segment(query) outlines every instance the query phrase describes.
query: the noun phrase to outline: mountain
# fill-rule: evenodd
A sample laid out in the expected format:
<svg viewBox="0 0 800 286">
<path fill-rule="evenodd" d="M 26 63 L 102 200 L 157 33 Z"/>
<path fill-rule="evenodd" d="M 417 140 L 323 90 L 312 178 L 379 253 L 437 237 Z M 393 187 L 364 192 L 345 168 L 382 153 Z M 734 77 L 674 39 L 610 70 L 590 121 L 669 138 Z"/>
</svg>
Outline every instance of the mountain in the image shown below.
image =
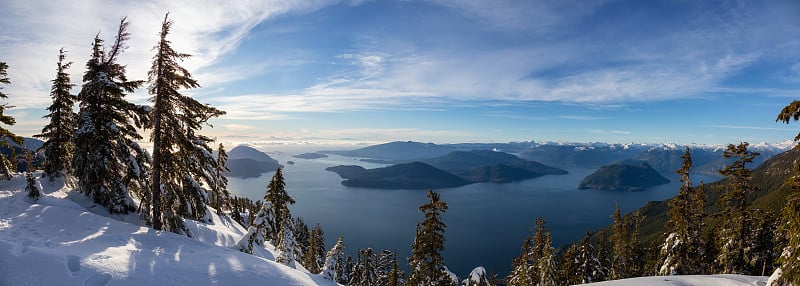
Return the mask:
<svg viewBox="0 0 800 286">
<path fill-rule="evenodd" d="M 800 162 L 800 150 L 795 148 L 776 155 L 767 160 L 753 170 L 751 182 L 758 187 L 758 191 L 750 195 L 753 208 L 777 213 L 781 211 L 791 191 L 790 186 L 786 183 L 789 178 L 800 175 L 800 173 L 796 168 L 796 162 Z M 644 217 L 641 223 L 642 240 L 645 245 L 661 242 L 662 237 L 669 207 L 669 200 L 650 202 L 637 210 Z M 717 202 L 726 189 L 728 183 L 727 178 L 719 181 L 705 185 L 705 214 L 704 225 L 707 230 L 715 226 L 719 217 L 711 214 L 717 213 Z M 606 226 L 606 233 L 609 233 L 610 226 Z"/>
<path fill-rule="evenodd" d="M 29 138 L 25 137 L 22 146 L 19 145 L 13 142 L 7 141 L 11 144 L 11 148 L 4 146 L 0 148 L 0 154 L 4 155 L 7 158 L 11 158 L 12 150 L 17 154 L 16 170 L 18 172 L 22 172 L 26 170 L 27 164 L 25 160 L 25 153 L 29 150 L 35 152 L 43 146 L 44 142 L 40 140 L 33 138 Z M 33 166 L 37 168 L 41 167 L 41 164 L 44 158 L 43 152 L 34 154 L 32 162 Z"/>
<path fill-rule="evenodd" d="M 567 172 L 563 170 L 547 166 L 537 162 L 524 160 L 518 157 L 508 153 L 486 150 L 475 150 L 471 151 L 455 151 L 443 156 L 426 160 L 424 162 L 470 181 L 475 182 L 483 182 L 504 183 L 518 181 L 537 177 L 545 175 L 553 175 L 566 174 Z"/>
<path fill-rule="evenodd" d="M 473 183 L 459 177 L 424 163 L 418 162 L 411 162 L 373 169 L 367 169 L 357 166 L 340 166 L 325 168 L 329 171 L 335 172 L 345 179 L 341 184 L 350 187 L 381 189 L 433 189 L 457 187 L 467 185 Z"/>
<path fill-rule="evenodd" d="M 273 159 L 269 155 L 251 147 L 243 145 L 240 145 L 235 147 L 228 152 L 228 158 L 227 165 L 230 171 L 227 175 L 228 177 L 251 178 L 260 177 L 262 173 L 270 172 L 282 167 L 277 160 Z"/>
<path fill-rule="evenodd" d="M 52 183 L 42 182 L 43 194 L 34 204 L 26 196 L 24 176 L 17 176 L 11 180 L 0 181 L 0 271 L 0 285 L 252 285 L 337 285 L 317 275 L 308 273 L 299 266 L 295 269 L 274 262 L 273 246 L 255 247 L 253 256 L 234 250 L 237 241 L 248 231 L 228 217 L 217 216 L 215 210 L 208 208 L 207 213 L 212 221 L 208 224 L 186 219 L 185 223 L 193 237 L 152 229 L 144 225 L 137 214 L 111 215 L 78 192 L 67 187 L 61 179 Z"/>
<path fill-rule="evenodd" d="M 397 141 L 388 143 L 370 146 L 354 150 L 338 151 L 322 151 L 317 153 L 332 154 L 351 157 L 367 158 L 394 161 L 411 161 L 432 158 L 444 155 L 453 151 L 457 151 L 457 148 L 449 145 L 439 145 L 431 143 L 424 143 L 408 141 L 406 142 Z"/>
<path fill-rule="evenodd" d="M 586 177 L 580 182 L 579 189 L 614 190 L 637 191 L 645 189 L 649 187 L 668 183 L 670 181 L 654 170 L 646 161 L 636 161 L 631 160 L 620 163 L 604 166 Z"/>
</svg>

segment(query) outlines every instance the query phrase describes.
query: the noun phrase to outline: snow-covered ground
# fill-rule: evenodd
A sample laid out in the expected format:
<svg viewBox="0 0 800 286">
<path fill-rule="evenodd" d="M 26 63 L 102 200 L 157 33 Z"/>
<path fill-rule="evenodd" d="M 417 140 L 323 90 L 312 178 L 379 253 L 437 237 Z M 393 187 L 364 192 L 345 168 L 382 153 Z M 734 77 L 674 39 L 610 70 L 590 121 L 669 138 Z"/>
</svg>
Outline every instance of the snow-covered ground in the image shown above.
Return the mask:
<svg viewBox="0 0 800 286">
<path fill-rule="evenodd" d="M 732 275 L 725 274 L 723 275 L 700 275 L 678 276 L 665 276 L 643 277 L 587 284 L 584 285 L 605 286 L 638 286 L 642 285 L 653 286 L 752 286 L 756 285 L 761 286 L 766 285 L 768 277 L 756 276 Z"/>
<path fill-rule="evenodd" d="M 244 233 L 245 229 L 226 218 L 213 216 L 213 224 L 187 223 L 195 237 L 191 238 L 166 232 L 161 232 L 142 226 L 135 215 L 110 217 L 102 207 L 94 205 L 82 195 L 71 191 L 61 181 L 51 185 L 43 180 L 44 195 L 35 203 L 28 199 L 24 190 L 26 181 L 22 175 L 8 181 L 0 181 L 0 285 L 193 285 L 336 285 L 332 282 L 300 269 L 293 269 L 269 260 L 274 257 L 270 248 L 258 250 L 260 258 L 230 249 Z"/>
</svg>

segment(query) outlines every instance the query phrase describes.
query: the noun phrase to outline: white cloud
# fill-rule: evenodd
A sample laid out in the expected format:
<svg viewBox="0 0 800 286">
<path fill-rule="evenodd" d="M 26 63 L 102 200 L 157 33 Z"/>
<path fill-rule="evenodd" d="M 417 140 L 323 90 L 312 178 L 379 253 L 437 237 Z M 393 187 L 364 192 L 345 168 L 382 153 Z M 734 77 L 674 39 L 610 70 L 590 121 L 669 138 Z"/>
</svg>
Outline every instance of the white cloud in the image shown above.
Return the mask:
<svg viewBox="0 0 800 286">
<path fill-rule="evenodd" d="M 0 5 L 0 26 L 4 30 L 0 43 L 0 54 L 10 66 L 9 73 L 12 83 L 8 90 L 15 105 L 22 107 L 45 107 L 49 101 L 50 81 L 54 75 L 58 49 L 64 46 L 68 52 L 68 59 L 75 62 L 70 72 L 74 83 L 79 83 L 83 65 L 88 58 L 92 38 L 98 33 L 108 43 L 112 42 L 121 17 L 127 17 L 131 21 L 129 46 L 118 62 L 127 65 L 129 79 L 146 79 L 146 73 L 149 68 L 154 45 L 165 13 L 169 12 L 174 24 L 169 38 L 176 50 L 194 55 L 183 65 L 198 74 L 201 81 L 208 79 L 209 83 L 223 83 L 225 78 L 214 76 L 222 57 L 236 49 L 252 28 L 265 19 L 280 14 L 300 13 L 317 9 L 329 3 L 325 0 L 311 1 L 186 1 L 153 0 L 147 1 L 82 1 L 78 4 L 71 1 L 3 1 Z M 221 74 L 226 76 L 230 75 L 223 66 Z M 138 99 L 143 100 L 147 96 L 137 95 Z M 236 76 L 230 76 L 231 80 L 241 79 Z"/>
</svg>

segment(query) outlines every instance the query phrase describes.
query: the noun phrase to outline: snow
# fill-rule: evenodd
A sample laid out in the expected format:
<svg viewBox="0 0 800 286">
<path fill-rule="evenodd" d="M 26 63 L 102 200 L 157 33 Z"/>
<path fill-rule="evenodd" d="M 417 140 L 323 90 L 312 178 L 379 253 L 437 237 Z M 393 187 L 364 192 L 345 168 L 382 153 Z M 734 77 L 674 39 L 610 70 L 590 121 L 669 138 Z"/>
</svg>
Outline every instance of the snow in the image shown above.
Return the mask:
<svg viewBox="0 0 800 286">
<path fill-rule="evenodd" d="M 227 218 L 220 218 L 210 209 L 212 223 L 206 224 L 193 221 L 185 221 L 195 238 L 158 231 L 142 226 L 136 215 L 109 217 L 108 213 L 78 192 L 64 186 L 63 180 L 52 184 L 43 182 L 43 195 L 36 204 L 28 200 L 24 190 L 26 183 L 24 176 L 18 176 L 9 181 L 0 181 L 0 285 L 266 285 L 336 285 L 318 275 L 310 274 L 301 267 L 295 270 L 264 258 L 274 257 L 271 246 L 257 250 L 261 257 L 246 254 L 230 249 L 245 232 L 244 228 Z"/>
<path fill-rule="evenodd" d="M 692 286 L 696 285 L 711 286 L 761 286 L 765 285 L 768 277 L 760 276 L 751 276 L 727 274 L 719 275 L 696 275 L 674 276 L 661 276 L 643 277 L 626 279 L 593 283 L 582 285 L 609 286 L 636 286 L 640 285 L 657 286 Z"/>
</svg>

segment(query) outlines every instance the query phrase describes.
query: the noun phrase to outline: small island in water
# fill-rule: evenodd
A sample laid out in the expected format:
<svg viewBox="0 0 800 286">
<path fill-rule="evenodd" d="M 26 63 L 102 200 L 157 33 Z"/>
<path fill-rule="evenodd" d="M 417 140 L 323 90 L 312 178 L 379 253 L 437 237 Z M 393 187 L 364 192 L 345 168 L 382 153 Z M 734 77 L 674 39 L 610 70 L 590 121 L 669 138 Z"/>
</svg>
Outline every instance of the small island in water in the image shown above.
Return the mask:
<svg viewBox="0 0 800 286">
<path fill-rule="evenodd" d="M 637 160 L 627 160 L 620 163 L 600 167 L 598 170 L 584 178 L 580 183 L 578 188 L 581 190 L 591 189 L 596 190 L 611 190 L 634 191 L 640 191 L 653 186 L 665 184 L 670 182 L 670 180 L 661 175 L 646 162 Z"/>
<path fill-rule="evenodd" d="M 328 158 L 328 156 L 324 154 L 316 153 L 304 153 L 300 154 L 291 156 L 295 158 L 306 159 L 315 159 Z"/>
</svg>

